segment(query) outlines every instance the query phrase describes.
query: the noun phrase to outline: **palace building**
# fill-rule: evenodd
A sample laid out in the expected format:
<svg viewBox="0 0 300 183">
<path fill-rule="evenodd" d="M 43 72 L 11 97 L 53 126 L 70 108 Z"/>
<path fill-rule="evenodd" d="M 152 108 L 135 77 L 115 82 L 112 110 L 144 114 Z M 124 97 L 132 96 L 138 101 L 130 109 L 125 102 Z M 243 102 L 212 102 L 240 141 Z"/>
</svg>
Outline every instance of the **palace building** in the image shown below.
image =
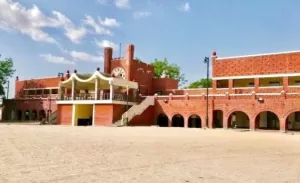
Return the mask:
<svg viewBox="0 0 300 183">
<path fill-rule="evenodd" d="M 20 80 L 16 78 L 16 91 L 14 99 L 4 100 L 3 121 L 36 120 L 46 118 L 51 122 L 63 125 L 84 126 L 88 125 L 97 126 L 144 126 L 157 125 L 163 127 L 208 128 L 242 128 L 254 130 L 259 129 L 265 129 L 285 131 L 290 130 L 300 130 L 300 51 L 218 58 L 216 52 L 211 55 L 213 85 L 206 94 L 207 89 L 178 89 L 178 81 L 171 79 L 166 76 L 161 78 L 154 78 L 154 67 L 134 58 L 134 45 L 127 45 L 125 57 L 113 58 L 113 48 L 104 48 L 104 70 L 97 69 L 93 74 L 81 74 L 75 70 L 71 74 L 68 70 L 64 76 L 26 80 Z"/>
</svg>

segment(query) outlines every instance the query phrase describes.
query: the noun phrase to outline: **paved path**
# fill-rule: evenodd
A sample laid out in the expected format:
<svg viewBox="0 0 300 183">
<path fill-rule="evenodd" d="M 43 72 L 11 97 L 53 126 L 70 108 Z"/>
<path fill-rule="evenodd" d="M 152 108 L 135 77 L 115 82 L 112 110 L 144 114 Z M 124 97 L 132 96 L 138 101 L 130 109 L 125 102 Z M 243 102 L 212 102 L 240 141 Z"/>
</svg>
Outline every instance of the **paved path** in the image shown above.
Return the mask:
<svg viewBox="0 0 300 183">
<path fill-rule="evenodd" d="M 50 126 L 30 125 L 8 125 L 0 124 L 0 183 L 15 182 L 38 182 L 45 183 L 54 182 L 59 183 L 66 182 L 79 183 L 88 182 L 111 183 L 184 183 L 188 182 L 199 183 L 240 182 L 255 183 L 281 183 L 286 182 L 291 183 L 300 181 L 300 135 L 288 135 L 280 133 L 246 132 L 242 132 L 227 130 L 207 130 L 147 127 L 129 127 L 119 128 Z"/>
</svg>

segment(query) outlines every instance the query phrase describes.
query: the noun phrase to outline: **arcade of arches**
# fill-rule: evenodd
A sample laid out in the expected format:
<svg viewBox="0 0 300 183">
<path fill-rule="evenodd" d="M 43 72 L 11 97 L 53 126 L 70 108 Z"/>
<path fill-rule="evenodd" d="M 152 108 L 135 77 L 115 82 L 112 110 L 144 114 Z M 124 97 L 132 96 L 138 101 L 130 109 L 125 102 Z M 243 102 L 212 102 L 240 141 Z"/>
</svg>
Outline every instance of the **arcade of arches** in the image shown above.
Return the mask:
<svg viewBox="0 0 300 183">
<path fill-rule="evenodd" d="M 193 114 L 187 117 L 186 115 L 185 118 L 182 114 L 178 113 L 170 117 L 163 113 L 162 113 L 157 116 L 156 120 L 156 124 L 161 127 L 179 127 L 198 128 L 202 128 L 205 121 L 206 120 L 202 121 L 200 116 L 196 114 Z M 253 123 L 252 128 L 266 130 L 277 130 L 281 129 L 280 126 L 280 121 L 278 116 L 274 112 L 270 111 L 262 111 L 253 118 Z M 227 128 L 247 129 L 251 129 L 251 125 L 250 116 L 246 112 L 240 111 L 234 111 L 226 118 Z M 286 117 L 285 126 L 286 130 L 296 131 L 300 131 L 300 111 L 295 111 L 297 112 L 293 112 Z M 223 128 L 223 121 L 225 118 L 222 110 L 214 110 L 213 113 L 213 122 L 212 124 L 213 128 Z"/>
<path fill-rule="evenodd" d="M 24 121 L 22 120 L 29 121 L 36 121 L 41 120 L 47 117 L 52 111 L 50 110 L 49 109 L 46 114 L 46 112 L 45 110 L 40 110 L 40 111 L 33 109 L 35 110 L 28 110 L 28 109 L 23 111 L 21 110 L 13 110 L 11 111 L 10 120 L 15 121 L 13 120 L 20 121 Z M 48 115 L 47 114 L 48 113 Z"/>
</svg>

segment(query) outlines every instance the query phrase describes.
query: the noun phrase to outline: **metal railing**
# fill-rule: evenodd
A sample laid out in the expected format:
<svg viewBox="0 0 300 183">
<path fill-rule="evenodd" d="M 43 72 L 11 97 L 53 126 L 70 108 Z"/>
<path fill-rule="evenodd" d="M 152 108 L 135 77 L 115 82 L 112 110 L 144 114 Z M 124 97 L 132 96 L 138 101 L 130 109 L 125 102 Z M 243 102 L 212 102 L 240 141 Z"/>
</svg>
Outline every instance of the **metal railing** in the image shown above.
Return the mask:
<svg viewBox="0 0 300 183">
<path fill-rule="evenodd" d="M 113 99 L 111 100 L 118 101 L 123 101 L 136 102 L 137 100 L 137 98 L 129 95 L 127 100 L 127 94 L 125 93 L 113 93 Z M 74 100 L 95 100 L 95 94 L 76 94 Z M 108 92 L 106 92 L 99 95 L 97 100 L 110 100 L 110 93 Z M 63 99 L 61 100 L 72 100 L 72 96 L 70 95 L 63 95 Z"/>
</svg>

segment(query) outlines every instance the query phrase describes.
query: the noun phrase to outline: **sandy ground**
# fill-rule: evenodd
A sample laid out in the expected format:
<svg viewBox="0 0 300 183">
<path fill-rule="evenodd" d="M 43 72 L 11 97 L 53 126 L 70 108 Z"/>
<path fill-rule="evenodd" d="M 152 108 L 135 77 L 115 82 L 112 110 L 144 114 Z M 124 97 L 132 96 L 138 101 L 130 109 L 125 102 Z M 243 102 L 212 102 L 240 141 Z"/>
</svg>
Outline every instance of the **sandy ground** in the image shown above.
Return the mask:
<svg viewBox="0 0 300 183">
<path fill-rule="evenodd" d="M 205 183 L 224 182 L 229 183 L 234 182 L 261 183 L 265 182 L 276 183 L 283 183 L 300 182 L 300 135 L 289 135 L 278 132 L 245 132 L 226 130 L 209 130 L 144 127 L 126 127 L 122 128 L 102 127 L 77 127 L 55 126 L 23 125 L 10 125 L 0 124 L 0 182 L 23 182 L 42 182 L 46 183 L 53 182 L 59 183 L 63 182 L 82 183 L 98 182 L 103 183 L 180 183 Z"/>
</svg>

